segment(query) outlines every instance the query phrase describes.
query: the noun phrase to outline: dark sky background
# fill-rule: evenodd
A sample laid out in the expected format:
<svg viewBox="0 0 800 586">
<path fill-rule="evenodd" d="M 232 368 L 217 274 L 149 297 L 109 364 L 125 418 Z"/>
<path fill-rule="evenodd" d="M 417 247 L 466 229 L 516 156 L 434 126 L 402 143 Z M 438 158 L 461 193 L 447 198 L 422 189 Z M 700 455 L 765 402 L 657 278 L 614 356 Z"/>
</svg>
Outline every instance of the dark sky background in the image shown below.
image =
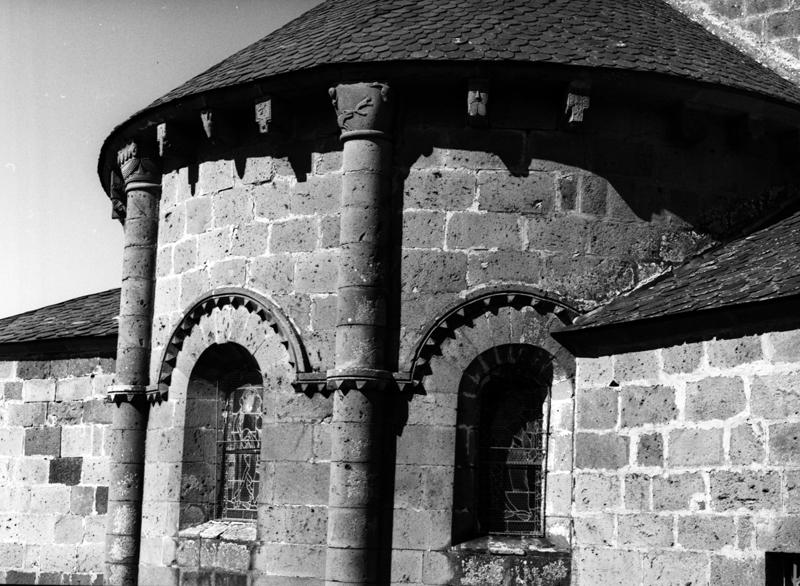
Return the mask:
<svg viewBox="0 0 800 586">
<path fill-rule="evenodd" d="M 121 273 L 122 229 L 118 222 L 111 220 L 111 208 L 95 174 L 101 143 L 114 127 L 164 93 L 316 5 L 321 0 L 175 0 L 157 2 L 145 0 L 0 0 L 0 318 L 81 295 L 118 287 Z"/>
</svg>

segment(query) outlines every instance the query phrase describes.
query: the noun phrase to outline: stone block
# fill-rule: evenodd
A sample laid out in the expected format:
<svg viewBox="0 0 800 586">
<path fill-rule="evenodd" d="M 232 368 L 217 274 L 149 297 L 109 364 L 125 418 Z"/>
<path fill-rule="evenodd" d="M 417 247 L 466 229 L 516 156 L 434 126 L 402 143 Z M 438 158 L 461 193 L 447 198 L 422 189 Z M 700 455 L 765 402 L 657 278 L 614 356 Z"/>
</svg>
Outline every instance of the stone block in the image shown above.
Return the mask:
<svg viewBox="0 0 800 586">
<path fill-rule="evenodd" d="M 189 238 L 178 242 L 173 249 L 173 272 L 179 274 L 196 267 L 198 263 L 197 257 L 198 249 L 197 239 Z"/>
<path fill-rule="evenodd" d="M 668 374 L 687 373 L 694 372 L 699 366 L 704 354 L 704 348 L 702 343 L 691 343 L 662 349 L 661 352 L 664 372 Z"/>
<path fill-rule="evenodd" d="M 796 552 L 800 549 L 800 517 L 794 516 L 784 517 L 755 517 L 756 549 L 771 551 Z"/>
<path fill-rule="evenodd" d="M 98 515 L 102 515 L 107 513 L 108 498 L 109 489 L 105 486 L 98 486 L 95 491 L 95 511 Z"/>
<path fill-rule="evenodd" d="M 573 521 L 576 543 L 582 547 L 591 546 L 611 547 L 615 545 L 614 534 L 614 518 L 609 515 L 601 515 L 597 516 L 587 516 L 575 517 Z"/>
<path fill-rule="evenodd" d="M 2 390 L 2 394 L 3 398 L 7 401 L 12 400 L 22 400 L 22 394 L 23 382 L 6 382 L 4 383 L 0 383 L 0 390 Z"/>
<path fill-rule="evenodd" d="M 263 255 L 267 252 L 269 243 L 270 224 L 265 222 L 255 222 L 241 225 L 233 230 L 231 244 L 231 255 L 236 256 L 255 257 Z"/>
<path fill-rule="evenodd" d="M 223 569 L 235 572 L 246 572 L 250 567 L 250 550 L 247 545 L 222 541 L 219 544 L 216 554 L 216 566 Z"/>
<path fill-rule="evenodd" d="M 3 420 L 6 426 L 13 427 L 27 427 L 40 426 L 45 424 L 47 408 L 47 403 L 43 402 L 36 402 L 34 403 L 11 403 L 6 405 L 6 414 Z"/>
<path fill-rule="evenodd" d="M 710 584 L 715 585 L 717 584 L 729 586 L 750 586 L 763 583 L 765 572 L 763 556 L 759 556 L 751 559 L 738 559 L 720 555 L 711 555 Z"/>
<path fill-rule="evenodd" d="M 592 254 L 605 257 L 631 258 L 641 261 L 659 261 L 660 235 L 656 229 L 646 224 L 626 222 L 622 223 L 606 221 L 595 223 L 591 225 L 588 251 Z"/>
<path fill-rule="evenodd" d="M 5 578 L 4 583 L 9 584 L 36 584 L 37 573 L 35 572 L 15 570 L 7 570 L 5 573 Z M 54 575 L 60 578 L 60 573 L 54 573 Z"/>
<path fill-rule="evenodd" d="M 331 293 L 336 291 L 336 286 L 338 270 L 337 253 L 327 251 L 309 254 L 298 259 L 295 266 L 294 282 L 296 291 L 311 293 Z"/>
<path fill-rule="evenodd" d="M 177 564 L 182 567 L 192 568 L 193 567 L 199 567 L 200 559 L 200 540 L 188 539 L 179 539 L 177 550 L 176 549 Z"/>
<path fill-rule="evenodd" d="M 467 281 L 470 286 L 496 281 L 510 282 L 523 282 L 537 285 L 540 281 L 544 263 L 542 257 L 536 252 L 506 251 L 505 250 L 469 254 Z"/>
<path fill-rule="evenodd" d="M 578 176 L 573 174 L 558 176 L 556 183 L 559 205 L 559 209 L 563 211 L 571 211 L 576 210 L 577 206 L 578 188 Z"/>
<path fill-rule="evenodd" d="M 85 402 L 83 405 L 83 419 L 84 423 L 110 424 L 112 420 L 114 407 L 113 403 L 108 403 L 103 399 L 96 399 L 94 400 Z"/>
<path fill-rule="evenodd" d="M 453 457 L 455 450 L 455 431 L 452 427 L 421 425 L 410 425 L 405 427 L 402 435 L 397 439 L 397 464 L 452 465 Z"/>
<path fill-rule="evenodd" d="M 14 460 L 11 466 L 11 476 L 14 483 L 23 484 L 38 484 L 47 482 L 49 474 L 49 464 L 47 460 L 43 458 L 26 457 Z"/>
<path fill-rule="evenodd" d="M 663 436 L 659 433 L 652 433 L 639 436 L 637 447 L 637 456 L 636 463 L 640 466 L 652 466 L 661 467 L 664 463 L 664 455 Z"/>
<path fill-rule="evenodd" d="M 624 478 L 623 493 L 624 509 L 631 511 L 649 511 L 651 508 L 651 477 L 644 474 L 627 474 Z"/>
<path fill-rule="evenodd" d="M 765 445 L 765 431 L 760 424 L 756 423 L 750 424 L 747 423 L 731 428 L 730 435 L 729 457 L 732 464 L 737 465 L 749 465 L 755 463 L 763 463 L 766 454 Z"/>
<path fill-rule="evenodd" d="M 656 550 L 644 554 L 644 566 L 643 584 L 664 584 L 701 585 L 708 584 L 707 578 L 708 572 L 708 556 L 704 553 L 681 551 Z"/>
<path fill-rule="evenodd" d="M 47 423 L 51 425 L 69 426 L 81 423 L 83 415 L 83 409 L 84 403 L 79 401 L 71 401 L 67 402 L 52 402 L 48 404 L 47 411 Z"/>
<path fill-rule="evenodd" d="M 619 515 L 618 520 L 618 538 L 620 546 L 625 546 L 641 548 L 668 547 L 673 546 L 673 517 L 669 515 L 645 514 L 635 514 L 631 515 Z"/>
<path fill-rule="evenodd" d="M 445 554 L 441 552 L 431 551 L 423 552 L 423 572 L 422 579 L 425 584 L 436 585 L 444 585 L 451 584 L 454 576 L 454 570 L 453 565 L 449 557 Z"/>
<path fill-rule="evenodd" d="M 299 217 L 272 224 L 272 231 L 268 250 L 273 254 L 284 252 L 309 252 L 315 250 L 318 238 L 317 231 L 317 217 Z"/>
<path fill-rule="evenodd" d="M 781 482 L 780 473 L 773 471 L 745 470 L 739 472 L 735 471 L 715 470 L 710 473 L 710 486 L 711 506 L 714 511 L 733 511 L 744 509 L 755 511 L 780 509 L 781 503 Z"/>
<path fill-rule="evenodd" d="M 22 396 L 23 401 L 29 402 L 40 401 L 51 401 L 55 400 L 56 382 L 54 379 L 32 379 L 23 381 Z"/>
<path fill-rule="evenodd" d="M 24 554 L 25 550 L 25 545 L 20 543 L 0 543 L 0 558 L 5 568 L 23 567 Z"/>
<path fill-rule="evenodd" d="M 480 171 L 478 175 L 479 209 L 494 212 L 513 212 L 525 214 L 536 213 L 547 213 L 553 211 L 555 207 L 555 185 L 553 176 L 549 173 L 533 171 L 526 176 L 514 176 L 507 172 Z"/>
<path fill-rule="evenodd" d="M 718 550 L 727 546 L 734 547 L 736 539 L 736 531 L 733 517 L 716 515 L 697 514 L 678 517 L 678 543 L 684 548 L 702 550 Z"/>
<path fill-rule="evenodd" d="M 769 427 L 769 462 L 772 464 L 786 464 L 795 465 L 800 464 L 800 423 L 794 422 L 772 424 Z"/>
<path fill-rule="evenodd" d="M 522 250 L 522 243 L 520 225 L 520 220 L 516 214 L 494 213 L 456 212 L 449 217 L 447 228 L 447 246 L 451 249 L 483 249 Z"/>
<path fill-rule="evenodd" d="M 295 266 L 294 259 L 288 254 L 253 259 L 248 263 L 247 280 L 248 286 L 264 292 L 287 292 L 293 290 L 293 285 Z"/>
<path fill-rule="evenodd" d="M 577 511 L 592 511 L 599 512 L 618 508 L 620 504 L 620 485 L 618 477 L 592 473 L 583 473 L 574 475 L 574 505 Z"/>
<path fill-rule="evenodd" d="M 25 429 L 25 455 L 46 455 L 60 457 L 61 439 L 61 428 L 55 427 L 37 427 Z"/>
<path fill-rule="evenodd" d="M 432 211 L 406 211 L 403 215 L 403 246 L 407 248 L 444 248 L 445 224 L 446 217 L 444 212 Z"/>
<path fill-rule="evenodd" d="M 75 485 L 80 484 L 83 458 L 78 457 L 57 457 L 49 461 L 49 483 L 54 484 L 58 483 L 68 485 Z"/>
<path fill-rule="evenodd" d="M 70 490 L 70 505 L 69 512 L 73 515 L 86 516 L 90 515 L 94 509 L 94 498 L 95 488 L 88 486 L 72 486 Z"/>
<path fill-rule="evenodd" d="M 328 504 L 329 465 L 320 463 L 284 462 L 279 462 L 275 465 L 275 475 L 273 479 L 273 485 L 274 495 L 273 500 L 274 504 L 324 505 Z"/>
<path fill-rule="evenodd" d="M 213 262 L 226 259 L 230 255 L 231 249 L 231 243 L 233 231 L 231 227 L 226 227 L 205 232 L 197 237 L 198 247 L 198 264 Z"/>
<path fill-rule="evenodd" d="M 244 171 L 241 177 L 242 183 L 249 184 L 260 184 L 270 181 L 274 178 L 276 171 L 276 167 L 275 160 L 271 157 L 267 156 L 261 157 L 251 157 L 247 158 Z"/>
<path fill-rule="evenodd" d="M 441 292 L 439 291 L 456 292 L 466 289 L 467 255 L 463 253 L 410 250 L 405 250 L 402 255 L 401 264 L 401 279 L 403 291 L 415 293 L 421 291 Z"/>
<path fill-rule="evenodd" d="M 589 387 L 607 387 L 613 380 L 613 364 L 610 356 L 595 358 L 587 358 L 579 357 L 576 361 L 576 384 L 578 388 Z"/>
<path fill-rule="evenodd" d="M 710 377 L 686 384 L 686 400 L 685 419 L 695 421 L 718 419 L 725 419 L 735 416 L 746 408 L 746 400 L 743 381 L 740 377 Z"/>
<path fill-rule="evenodd" d="M 629 458 L 629 437 L 611 433 L 602 434 L 581 432 L 575 435 L 575 455 L 576 467 L 580 469 L 604 469 L 615 470 L 627 465 Z"/>
<path fill-rule="evenodd" d="M 295 187 L 295 192 L 290 201 L 290 209 L 293 214 L 299 215 L 337 212 L 339 208 L 342 191 L 342 175 L 338 173 L 328 173 L 323 175 L 308 175 L 305 181 L 298 181 Z"/>
<path fill-rule="evenodd" d="M 326 556 L 326 548 L 322 546 L 294 545 L 290 544 L 263 544 L 256 549 L 254 566 L 258 568 L 267 575 L 278 576 L 282 578 L 275 584 L 291 584 L 285 577 L 302 578 L 321 578 L 325 576 Z"/>
<path fill-rule="evenodd" d="M 769 346 L 771 347 L 770 357 L 772 362 L 800 362 L 800 330 L 791 330 L 783 332 L 775 332 L 769 333 L 767 337 Z"/>
<path fill-rule="evenodd" d="M 323 249 L 339 247 L 340 239 L 341 228 L 339 214 L 335 215 L 328 215 L 320 217 L 320 233 L 319 248 Z"/>
<path fill-rule="evenodd" d="M 582 175 L 580 178 L 580 211 L 585 214 L 589 214 L 601 217 L 605 215 L 607 206 L 607 199 L 609 186 L 607 181 L 602 177 L 595 175 Z"/>
<path fill-rule="evenodd" d="M 393 549 L 391 563 L 391 575 L 390 579 L 393 584 L 408 583 L 419 583 L 422 578 L 423 558 L 423 551 Z"/>
<path fill-rule="evenodd" d="M 622 388 L 620 392 L 620 422 L 622 427 L 632 427 L 649 424 L 659 424 L 666 423 L 676 418 L 678 413 L 675 400 L 675 390 L 671 387 L 655 385 L 653 386 L 627 386 Z"/>
<path fill-rule="evenodd" d="M 674 511 L 703 510 L 706 505 L 705 484 L 701 473 L 683 473 L 681 474 L 672 474 L 668 476 L 656 476 L 652 478 L 653 511 L 676 510 Z"/>
<path fill-rule="evenodd" d="M 472 206 L 475 196 L 477 183 L 476 174 L 468 171 L 439 169 L 412 169 L 405 181 L 404 188 L 404 208 L 409 209 L 464 210 Z"/>
<path fill-rule="evenodd" d="M 212 202 L 210 197 L 195 197 L 185 201 L 186 213 L 186 235 L 197 235 L 212 229 Z"/>
<path fill-rule="evenodd" d="M 179 241 L 185 235 L 186 215 L 186 208 L 182 205 L 178 205 L 164 211 L 159 222 L 158 231 L 158 242 L 160 245 L 171 244 Z"/>
<path fill-rule="evenodd" d="M 573 565 L 575 572 L 574 578 L 578 584 L 594 584 L 606 586 L 640 586 L 642 582 L 642 552 L 608 548 L 582 547 L 575 550 Z"/>
<path fill-rule="evenodd" d="M 217 262 L 212 265 L 210 271 L 210 283 L 213 288 L 228 287 L 233 286 L 240 287 L 244 287 L 246 282 L 247 264 L 245 259 L 229 259 L 223 261 Z"/>
<path fill-rule="evenodd" d="M 280 423 L 276 424 L 263 424 L 262 429 L 262 448 L 261 457 L 266 461 L 310 461 L 313 456 L 313 445 L 312 440 L 313 425 L 298 423 Z"/>
<path fill-rule="evenodd" d="M 83 400 L 89 397 L 93 394 L 93 382 L 92 377 L 74 377 L 76 378 L 59 379 L 56 384 L 55 401 L 78 401 Z"/>
<path fill-rule="evenodd" d="M 258 219 L 265 219 L 271 221 L 282 219 L 290 216 L 291 189 L 289 182 L 277 180 L 272 182 L 259 185 L 252 188 L 252 194 L 255 204 L 255 217 Z"/>
<path fill-rule="evenodd" d="M 754 376 L 751 383 L 751 415 L 768 419 L 784 419 L 790 417 L 800 416 L 800 374 L 787 373 L 782 374 L 759 376 Z"/>
<path fill-rule="evenodd" d="M 656 351 L 643 351 L 616 355 L 613 360 L 614 366 L 614 378 L 618 383 L 629 382 L 637 380 L 646 380 L 651 381 L 657 379 L 659 372 L 658 356 Z"/>
<path fill-rule="evenodd" d="M 83 539 L 83 518 L 75 515 L 64 515 L 55 522 L 55 543 L 80 543 Z"/>
<path fill-rule="evenodd" d="M 725 340 L 721 340 L 715 339 L 706 343 L 707 353 L 710 367 L 727 368 L 733 367 L 763 359 L 761 340 L 760 336 L 750 336 L 748 337 Z"/>
<path fill-rule="evenodd" d="M 198 170 L 197 195 L 217 192 L 232 188 L 234 183 L 234 169 L 231 160 L 213 160 L 200 162 Z"/>
<path fill-rule="evenodd" d="M 529 250 L 542 251 L 564 252 L 572 254 L 582 254 L 588 252 L 589 242 L 589 231 L 591 224 L 587 220 L 571 215 L 546 215 L 544 216 L 533 216 L 528 219 L 527 233 Z"/>
<path fill-rule="evenodd" d="M 669 432 L 667 453 L 669 465 L 673 467 L 685 467 L 715 465 L 723 462 L 723 428 L 705 429 L 691 429 L 675 429 Z"/>
<path fill-rule="evenodd" d="M 30 503 L 31 511 L 36 513 L 57 514 L 61 513 L 64 514 L 68 513 L 70 505 L 70 487 L 65 485 L 57 484 L 43 485 L 33 486 L 31 490 L 31 499 Z"/>
</svg>

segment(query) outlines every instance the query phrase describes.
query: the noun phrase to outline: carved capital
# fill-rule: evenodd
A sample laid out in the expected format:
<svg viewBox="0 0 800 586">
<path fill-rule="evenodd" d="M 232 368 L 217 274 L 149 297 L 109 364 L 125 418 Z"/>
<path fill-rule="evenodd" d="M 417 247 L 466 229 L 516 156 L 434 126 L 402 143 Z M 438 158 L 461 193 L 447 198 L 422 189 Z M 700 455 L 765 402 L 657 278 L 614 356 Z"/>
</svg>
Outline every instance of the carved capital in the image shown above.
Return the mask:
<svg viewBox="0 0 800 586">
<path fill-rule="evenodd" d="M 132 140 L 118 152 L 117 161 L 126 192 L 133 190 L 148 190 L 161 187 L 161 173 L 160 166 L 155 157 L 143 152 L 139 144 Z"/>
<path fill-rule="evenodd" d="M 372 83 L 342 84 L 328 90 L 336 112 L 338 124 L 342 132 L 342 139 L 354 138 L 360 135 L 380 136 L 390 132 L 392 123 L 391 98 L 389 85 L 373 81 Z"/>
</svg>

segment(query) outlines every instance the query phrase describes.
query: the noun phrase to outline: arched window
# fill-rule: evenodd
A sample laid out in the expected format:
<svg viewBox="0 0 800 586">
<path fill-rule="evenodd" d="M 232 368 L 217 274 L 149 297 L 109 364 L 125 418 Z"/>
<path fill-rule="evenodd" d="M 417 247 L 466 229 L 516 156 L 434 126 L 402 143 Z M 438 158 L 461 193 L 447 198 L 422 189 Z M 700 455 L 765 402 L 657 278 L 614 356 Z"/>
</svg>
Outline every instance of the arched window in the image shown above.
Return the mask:
<svg viewBox="0 0 800 586">
<path fill-rule="evenodd" d="M 456 476 L 454 495 L 453 542 L 458 543 L 484 535 L 544 536 L 544 500 L 546 475 L 549 403 L 548 399 L 553 378 L 552 355 L 537 347 L 523 344 L 509 344 L 490 349 L 476 358 L 464 372 L 459 389 Z"/>
<path fill-rule="evenodd" d="M 186 527 L 214 519 L 256 519 L 259 485 L 259 458 L 261 443 L 262 405 L 262 377 L 255 360 L 244 348 L 234 343 L 213 344 L 200 356 L 190 376 L 187 397 L 181 491 L 181 527 Z"/>
</svg>

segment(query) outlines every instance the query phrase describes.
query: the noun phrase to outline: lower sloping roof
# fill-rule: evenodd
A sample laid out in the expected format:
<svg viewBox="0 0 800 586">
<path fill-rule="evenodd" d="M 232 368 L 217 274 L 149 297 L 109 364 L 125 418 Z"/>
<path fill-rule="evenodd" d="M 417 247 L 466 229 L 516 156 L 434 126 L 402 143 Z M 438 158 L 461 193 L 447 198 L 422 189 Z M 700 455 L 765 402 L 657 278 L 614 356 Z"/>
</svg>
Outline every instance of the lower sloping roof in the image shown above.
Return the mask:
<svg viewBox="0 0 800 586">
<path fill-rule="evenodd" d="M 103 292 L 87 295 L 16 315 L 0 319 L 0 345 L 26 343 L 60 339 L 116 336 L 118 328 L 117 317 L 120 305 L 120 289 L 116 288 Z"/>
</svg>

